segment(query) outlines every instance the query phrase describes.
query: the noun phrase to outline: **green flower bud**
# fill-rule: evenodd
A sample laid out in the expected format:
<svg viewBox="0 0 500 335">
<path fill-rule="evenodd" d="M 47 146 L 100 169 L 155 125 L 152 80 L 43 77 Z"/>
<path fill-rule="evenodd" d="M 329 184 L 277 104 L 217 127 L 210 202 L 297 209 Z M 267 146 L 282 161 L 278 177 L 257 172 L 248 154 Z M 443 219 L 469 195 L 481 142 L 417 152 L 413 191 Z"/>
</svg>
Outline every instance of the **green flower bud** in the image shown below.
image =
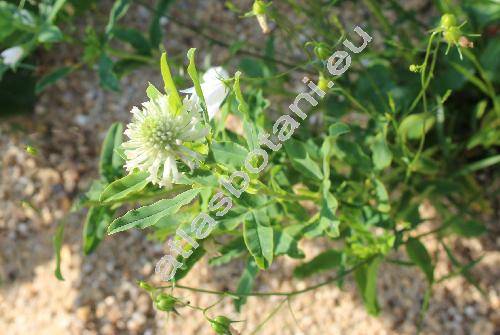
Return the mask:
<svg viewBox="0 0 500 335">
<path fill-rule="evenodd" d="M 266 5 L 264 1 L 260 0 L 256 0 L 253 4 L 252 11 L 254 15 L 261 15 L 265 14 L 266 9 Z"/>
<path fill-rule="evenodd" d="M 150 292 L 155 289 L 154 288 L 154 287 L 146 282 L 142 281 L 139 281 L 138 283 L 139 287 L 149 292 Z"/>
<path fill-rule="evenodd" d="M 462 34 L 459 28 L 454 26 L 449 28 L 443 33 L 443 36 L 445 40 L 448 44 L 457 44 Z"/>
<path fill-rule="evenodd" d="M 318 43 L 314 48 L 314 51 L 317 56 L 320 60 L 327 60 L 332 54 L 332 53 L 330 49 L 326 44 L 321 42 L 322 43 Z"/>
<path fill-rule="evenodd" d="M 457 23 L 455 15 L 451 14 L 444 14 L 441 18 L 440 24 L 442 28 L 447 29 L 448 29 L 457 25 L 455 24 Z"/>
<path fill-rule="evenodd" d="M 327 79 L 322 75 L 324 74 L 320 74 L 320 75 L 317 87 L 324 91 L 326 91 L 325 92 L 329 90 L 328 83 L 329 83 L 328 79 Z"/>
<path fill-rule="evenodd" d="M 34 147 L 30 145 L 27 145 L 25 150 L 26 150 L 27 153 L 33 156 L 36 156 L 38 154 L 38 150 Z"/>
<path fill-rule="evenodd" d="M 155 297 L 155 305 L 158 310 L 162 311 L 169 312 L 173 311 L 177 300 L 176 298 L 168 294 L 167 294 L 162 293 Z"/>
<path fill-rule="evenodd" d="M 224 316 L 218 316 L 211 320 L 210 322 L 212 327 L 216 333 L 216 334 L 223 335 L 230 335 L 231 333 L 230 328 L 231 320 Z"/>
</svg>

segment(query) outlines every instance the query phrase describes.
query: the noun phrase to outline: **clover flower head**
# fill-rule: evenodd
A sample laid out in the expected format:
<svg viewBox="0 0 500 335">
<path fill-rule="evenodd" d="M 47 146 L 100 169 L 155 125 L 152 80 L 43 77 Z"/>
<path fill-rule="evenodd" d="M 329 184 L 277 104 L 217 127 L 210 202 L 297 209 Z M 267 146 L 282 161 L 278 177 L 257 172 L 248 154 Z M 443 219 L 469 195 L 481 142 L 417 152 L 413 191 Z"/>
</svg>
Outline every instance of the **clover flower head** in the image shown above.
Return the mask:
<svg viewBox="0 0 500 335">
<path fill-rule="evenodd" d="M 190 142 L 201 142 L 209 132 L 209 128 L 203 125 L 200 118 L 201 106 L 191 98 L 185 98 L 180 107 L 176 107 L 169 95 L 160 94 L 152 99 L 143 103 L 141 108 L 135 107 L 130 111 L 133 115 L 132 121 L 128 124 L 125 134 L 129 139 L 123 146 L 126 157 L 125 169 L 130 172 L 136 169 L 149 172 L 148 180 L 161 187 L 168 187 L 179 179 L 180 175 L 177 165 L 178 160 L 185 163 L 189 168 L 193 169 L 197 160 L 201 160 L 201 155 L 187 147 Z"/>
</svg>

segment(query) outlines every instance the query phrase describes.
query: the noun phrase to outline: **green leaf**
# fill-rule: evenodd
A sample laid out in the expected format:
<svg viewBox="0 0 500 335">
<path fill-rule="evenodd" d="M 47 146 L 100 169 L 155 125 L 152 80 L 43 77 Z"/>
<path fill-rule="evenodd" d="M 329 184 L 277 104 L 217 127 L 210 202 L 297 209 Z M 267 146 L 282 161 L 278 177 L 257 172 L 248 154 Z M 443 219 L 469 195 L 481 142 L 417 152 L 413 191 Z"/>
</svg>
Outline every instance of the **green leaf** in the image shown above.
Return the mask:
<svg viewBox="0 0 500 335">
<path fill-rule="evenodd" d="M 432 260 L 425 247 L 418 239 L 412 238 L 410 237 L 406 244 L 406 249 L 409 259 L 417 265 L 424 273 L 429 283 L 432 283 L 434 280 L 434 267 L 432 263 Z"/>
<path fill-rule="evenodd" d="M 310 261 L 302 264 L 298 266 L 294 269 L 294 276 L 298 278 L 304 278 L 312 275 L 316 273 L 324 271 L 333 269 L 341 265 L 342 259 L 342 252 L 332 249 L 326 251 L 321 253 L 315 257 Z"/>
<path fill-rule="evenodd" d="M 275 246 L 274 255 L 287 255 L 293 258 L 300 259 L 305 257 L 304 253 L 298 248 L 298 242 L 303 234 L 303 224 L 296 224 L 294 225 L 288 226 L 281 230 L 276 230 L 274 233 L 274 248 Z"/>
<path fill-rule="evenodd" d="M 166 93 L 170 95 L 171 100 L 174 105 L 173 108 L 180 108 L 182 105 L 182 101 L 180 97 L 172 77 L 170 69 L 168 63 L 168 57 L 165 51 L 161 56 L 160 62 L 161 72 L 164 83 L 164 88 Z"/>
<path fill-rule="evenodd" d="M 402 121 L 398 129 L 398 133 L 404 138 L 412 139 L 414 140 L 419 139 L 431 129 L 436 121 L 436 117 L 432 113 L 428 112 L 426 113 L 412 114 L 405 117 Z"/>
<path fill-rule="evenodd" d="M 393 155 L 388 146 L 385 138 L 381 132 L 375 137 L 374 141 L 371 146 L 372 154 L 372 160 L 376 169 L 378 170 L 382 170 L 390 166 L 392 159 Z"/>
<path fill-rule="evenodd" d="M 130 44 L 138 53 L 145 55 L 151 55 L 151 46 L 149 42 L 142 34 L 139 30 L 131 28 L 127 28 L 115 27 L 112 32 L 113 35 L 120 40 Z"/>
<path fill-rule="evenodd" d="M 64 230 L 66 222 L 62 219 L 57 226 L 55 233 L 53 237 L 53 246 L 55 254 L 56 260 L 56 267 L 55 272 L 54 272 L 57 279 L 61 281 L 65 281 L 61 273 L 60 267 L 61 263 L 61 251 L 64 235 Z"/>
<path fill-rule="evenodd" d="M 377 297 L 377 276 L 379 267 L 381 260 L 379 257 L 372 259 L 369 263 L 361 265 L 355 272 L 355 278 L 357 285 L 358 289 L 360 293 L 366 309 L 367 309 L 368 313 L 375 316 L 379 314 L 380 310 Z"/>
<path fill-rule="evenodd" d="M 246 117 L 243 121 L 243 127 L 244 135 L 247 145 L 248 150 L 251 151 L 259 148 L 260 147 L 259 140 L 259 133 L 260 133 L 257 125 L 248 118 L 250 117 Z"/>
<path fill-rule="evenodd" d="M 477 237 L 483 235 L 487 231 L 485 226 L 482 223 L 475 220 L 465 220 L 459 217 L 455 217 L 452 221 L 451 227 L 454 232 L 459 235 L 467 238 L 472 237 Z"/>
<path fill-rule="evenodd" d="M 342 135 L 350 132 L 350 127 L 347 125 L 341 122 L 337 122 L 329 126 L 328 131 L 329 129 L 329 135 L 335 138 Z"/>
<path fill-rule="evenodd" d="M 245 100 L 241 91 L 240 82 L 241 71 L 237 71 L 235 74 L 235 81 L 233 87 L 233 89 L 235 93 L 236 99 L 238 103 L 238 109 L 243 115 L 248 116 L 249 114 L 249 109 L 248 105 L 245 101 Z"/>
<path fill-rule="evenodd" d="M 375 178 L 374 182 L 375 186 L 375 194 L 377 201 L 377 210 L 378 210 L 383 213 L 387 213 L 389 212 L 391 208 L 389 200 L 389 195 L 384 184 L 379 180 Z"/>
<path fill-rule="evenodd" d="M 100 158 L 99 167 L 100 175 L 105 178 L 108 182 L 112 182 L 115 178 L 120 177 L 123 173 L 123 166 L 124 162 L 117 150 L 121 145 L 122 141 L 123 125 L 120 123 L 115 123 L 110 126 L 102 146 Z"/>
<path fill-rule="evenodd" d="M 131 3 L 131 0 L 116 0 L 114 3 L 112 8 L 110 12 L 108 22 L 105 29 L 105 35 L 110 36 L 115 25 L 118 20 L 126 14 Z"/>
<path fill-rule="evenodd" d="M 213 141 L 211 148 L 215 161 L 219 164 L 221 164 L 227 167 L 231 167 L 236 169 L 242 167 L 248 154 L 248 150 L 242 146 L 234 142 L 217 142 Z"/>
<path fill-rule="evenodd" d="M 98 70 L 100 81 L 100 85 L 104 88 L 113 91 L 120 91 L 120 84 L 118 79 L 116 75 L 113 71 L 113 62 L 107 55 L 103 53 L 100 57 L 98 65 Z"/>
<path fill-rule="evenodd" d="M 66 0 L 55 0 L 53 5 L 51 7 L 47 20 L 50 23 L 54 21 L 57 16 L 57 15 L 66 2 Z"/>
<path fill-rule="evenodd" d="M 35 89 L 35 93 L 37 94 L 41 93 L 44 89 L 71 73 L 74 69 L 73 67 L 67 66 L 68 67 L 63 67 L 59 68 L 48 74 L 39 79 L 36 84 Z"/>
<path fill-rule="evenodd" d="M 347 141 L 343 139 L 338 139 L 335 143 L 333 152 L 335 157 L 337 157 L 338 160 L 347 162 L 351 167 L 366 173 L 371 173 L 372 169 L 373 169 L 372 164 L 370 157 L 366 154 L 359 144 L 351 141 Z"/>
<path fill-rule="evenodd" d="M 146 93 L 149 99 L 151 100 L 155 100 L 159 98 L 162 94 L 161 93 L 152 83 L 147 83 L 149 84 L 147 90 L 146 88 Z"/>
<path fill-rule="evenodd" d="M 201 85 L 196 67 L 194 56 L 196 49 L 192 48 L 188 50 L 187 56 L 189 60 L 189 64 L 187 70 L 188 73 L 194 85 L 195 91 L 197 95 L 201 102 L 201 106 L 203 110 L 203 116 L 206 123 L 210 122 L 209 121 L 209 117 L 207 113 L 207 108 L 204 95 L 202 90 Z"/>
<path fill-rule="evenodd" d="M 53 25 L 46 25 L 44 26 L 43 26 L 37 38 L 39 43 L 52 43 L 60 41 L 63 39 L 63 35 L 59 28 L 57 26 Z"/>
<path fill-rule="evenodd" d="M 320 168 L 316 162 L 312 159 L 306 149 L 304 144 L 302 142 L 292 139 L 290 139 L 284 143 L 285 150 L 290 158 L 292 166 L 299 172 L 305 176 L 311 178 L 319 180 L 323 180 L 323 175 Z"/>
<path fill-rule="evenodd" d="M 174 3 L 174 0 L 158 0 L 155 8 L 149 29 L 149 35 L 151 44 L 156 48 L 160 45 L 162 40 L 163 34 L 163 29 L 161 26 L 160 20 L 165 14 L 172 3 Z"/>
<path fill-rule="evenodd" d="M 124 201 L 131 195 L 137 194 L 144 189 L 149 182 L 146 180 L 149 175 L 147 172 L 133 172 L 133 173 L 114 181 L 106 187 L 100 196 L 100 201 L 104 203 L 109 202 L 117 202 Z"/>
<path fill-rule="evenodd" d="M 190 203 L 199 193 L 202 189 L 191 189 L 175 196 L 174 198 L 161 200 L 151 205 L 141 207 L 130 211 L 121 217 L 114 220 L 108 228 L 108 234 L 113 234 L 133 228 L 138 228 L 143 229 L 156 224 L 161 220 L 166 218 L 171 215 L 175 214 L 181 207 Z"/>
<path fill-rule="evenodd" d="M 83 230 L 83 249 L 85 256 L 91 253 L 95 250 L 102 240 L 105 234 L 106 230 L 112 219 L 113 211 L 109 207 L 105 206 L 94 206 L 89 208 L 85 222 Z"/>
<path fill-rule="evenodd" d="M 182 255 L 179 255 L 177 260 L 183 263 L 183 265 L 179 268 L 177 270 L 173 279 L 171 280 L 176 281 L 178 281 L 185 277 L 197 262 L 205 255 L 206 251 L 201 244 L 198 248 L 194 249 L 192 254 L 187 259 L 182 257 Z"/>
<path fill-rule="evenodd" d="M 214 266 L 218 266 L 229 263 L 231 261 L 243 255 L 246 249 L 243 237 L 238 237 L 233 240 L 226 245 L 225 245 L 218 251 L 221 255 L 210 259 L 209 264 Z"/>
<path fill-rule="evenodd" d="M 273 258 L 274 240 L 273 233 L 273 229 L 269 224 L 267 214 L 261 210 L 260 211 L 254 212 L 247 219 L 244 223 L 244 227 L 243 234 L 245 243 L 250 253 L 254 258 L 257 265 L 260 269 L 266 269 L 272 264 Z"/>
<path fill-rule="evenodd" d="M 330 180 L 323 182 L 323 188 L 321 202 L 321 207 L 319 223 L 320 227 L 332 238 L 338 237 L 340 234 L 339 229 L 340 221 L 336 217 L 335 213 L 338 206 L 338 202 L 334 196 L 329 190 L 330 184 Z"/>
<path fill-rule="evenodd" d="M 249 258 L 247 262 L 246 266 L 240 278 L 236 291 L 236 293 L 241 294 L 247 294 L 251 292 L 254 284 L 255 279 L 259 271 L 259 270 L 253 258 Z M 235 307 L 237 312 L 241 312 L 241 307 L 245 304 L 247 299 L 246 296 L 241 296 L 234 300 Z"/>
</svg>

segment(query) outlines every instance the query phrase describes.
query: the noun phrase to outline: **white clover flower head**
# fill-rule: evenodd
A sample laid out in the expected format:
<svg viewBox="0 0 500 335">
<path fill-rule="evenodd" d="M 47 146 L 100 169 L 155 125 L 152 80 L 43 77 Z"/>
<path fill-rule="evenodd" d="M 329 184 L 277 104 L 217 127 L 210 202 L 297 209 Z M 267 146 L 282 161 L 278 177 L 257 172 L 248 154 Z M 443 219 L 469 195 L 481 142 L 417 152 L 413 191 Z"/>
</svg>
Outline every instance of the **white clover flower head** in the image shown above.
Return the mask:
<svg viewBox="0 0 500 335">
<path fill-rule="evenodd" d="M 143 103 L 141 108 L 135 107 L 130 111 L 133 115 L 132 121 L 126 126 L 125 135 L 130 139 L 123 144 L 126 157 L 125 169 L 130 172 L 136 169 L 149 172 L 148 180 L 161 187 L 170 187 L 172 183 L 178 180 L 180 176 L 177 165 L 178 160 L 183 161 L 190 169 L 194 168 L 196 160 L 202 159 L 200 154 L 186 147 L 187 142 L 198 142 L 203 140 L 210 130 L 200 122 L 201 107 L 192 99 L 185 98 L 180 108 L 175 108 L 169 96 L 161 94 L 153 99 Z"/>
<path fill-rule="evenodd" d="M 24 53 L 23 47 L 19 46 L 15 46 L 5 50 L 0 53 L 0 57 L 1 57 L 4 64 L 9 66 L 13 66 L 17 64 L 22 57 Z"/>
<path fill-rule="evenodd" d="M 201 88 L 204 96 L 207 107 L 207 111 L 210 119 L 212 119 L 218 112 L 222 103 L 230 91 L 223 81 L 229 78 L 228 73 L 221 67 L 212 67 L 206 71 L 202 78 Z M 198 103 L 199 99 L 193 87 L 181 91 L 182 93 L 191 94 L 192 98 Z"/>
</svg>

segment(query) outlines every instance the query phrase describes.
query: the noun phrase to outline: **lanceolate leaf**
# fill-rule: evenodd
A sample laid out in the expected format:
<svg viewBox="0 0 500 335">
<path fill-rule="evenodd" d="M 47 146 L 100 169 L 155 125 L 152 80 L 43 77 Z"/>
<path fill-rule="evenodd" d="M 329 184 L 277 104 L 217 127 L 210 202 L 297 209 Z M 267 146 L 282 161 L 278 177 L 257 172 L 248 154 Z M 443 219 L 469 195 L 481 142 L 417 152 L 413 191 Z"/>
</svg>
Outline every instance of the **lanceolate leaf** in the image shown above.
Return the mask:
<svg viewBox="0 0 500 335">
<path fill-rule="evenodd" d="M 174 198 L 161 200 L 151 205 L 138 208 L 130 211 L 121 217 L 114 220 L 108 229 L 108 233 L 112 234 L 134 228 L 138 228 L 142 229 L 156 224 L 162 219 L 174 214 L 183 206 L 189 203 L 197 196 L 201 189 L 191 189 L 175 196 Z"/>
<path fill-rule="evenodd" d="M 330 249 L 320 254 L 314 258 L 310 261 L 300 265 L 294 269 L 294 276 L 300 278 L 304 278 L 312 275 L 318 272 L 333 269 L 341 265 L 342 259 L 342 252 L 332 249 Z"/>
<path fill-rule="evenodd" d="M 98 70 L 100 81 L 101 86 L 106 89 L 113 91 L 120 91 L 120 83 L 116 75 L 113 71 L 113 66 L 114 66 L 113 62 L 109 56 L 104 53 L 100 56 L 98 67 Z"/>
<path fill-rule="evenodd" d="M 249 108 L 248 105 L 244 99 L 242 92 L 241 93 L 240 83 L 239 78 L 240 80 L 241 72 L 239 71 L 235 73 L 235 81 L 233 87 L 233 89 L 235 93 L 236 99 L 238 102 L 238 109 L 244 116 L 248 116 L 249 112 Z"/>
<path fill-rule="evenodd" d="M 208 114 L 207 113 L 205 100 L 198 74 L 196 67 L 194 56 L 196 49 L 191 47 L 187 54 L 189 60 L 189 64 L 187 70 L 188 73 L 194 85 L 195 91 L 197 95 L 201 102 L 201 106 L 203 110 L 203 115 L 205 122 L 209 122 Z"/>
<path fill-rule="evenodd" d="M 134 172 L 120 179 L 116 180 L 107 186 L 101 194 L 100 199 L 101 202 L 112 202 L 125 201 L 127 197 L 131 195 L 136 194 L 145 188 L 148 183 L 149 182 L 145 179 L 149 176 L 147 172 Z"/>
<path fill-rule="evenodd" d="M 273 234 L 273 229 L 266 220 L 266 216 L 260 210 L 258 213 L 254 213 L 245 221 L 243 234 L 246 246 L 250 253 L 254 258 L 256 263 L 259 268 L 264 269 L 268 268 L 271 264 L 273 260 L 274 239 Z"/>
<path fill-rule="evenodd" d="M 99 164 L 99 168 L 101 176 L 105 178 L 109 182 L 113 181 L 117 177 L 121 176 L 124 164 L 123 160 L 116 151 L 120 146 L 122 142 L 123 125 L 120 123 L 115 123 L 111 125 L 108 131 L 105 139 L 102 146 L 100 160 Z"/>
<path fill-rule="evenodd" d="M 365 306 L 368 312 L 372 315 L 378 315 L 380 310 L 377 297 L 377 279 L 378 271 L 381 260 L 379 257 L 373 259 L 368 263 L 361 266 L 355 272 L 355 279 L 360 293 Z"/>
<path fill-rule="evenodd" d="M 275 245 L 275 249 L 274 251 L 275 255 L 287 255 L 290 257 L 299 259 L 304 258 L 304 254 L 298 247 L 298 242 L 303 235 L 304 227 L 302 224 L 297 224 L 288 226 L 283 229 L 274 232 Z"/>
<path fill-rule="evenodd" d="M 335 138 L 346 133 L 350 132 L 350 130 L 349 126 L 341 122 L 337 122 L 329 126 L 329 135 Z"/>
<path fill-rule="evenodd" d="M 319 223 L 320 227 L 331 237 L 338 237 L 340 233 L 339 230 L 340 221 L 338 219 L 335 214 L 338 206 L 338 201 L 329 190 L 330 186 L 330 180 L 325 180 L 322 186 L 322 190 L 321 207 Z"/>
<path fill-rule="evenodd" d="M 424 273 L 429 283 L 432 283 L 434 280 L 434 267 L 432 263 L 432 260 L 425 247 L 418 239 L 413 238 L 409 238 L 406 245 L 406 249 L 408 256 Z"/>
<path fill-rule="evenodd" d="M 255 279 L 259 271 L 259 269 L 256 264 L 253 258 L 249 258 L 247 262 L 246 266 L 240 278 L 236 292 L 240 294 L 247 294 L 251 292 L 254 284 Z M 245 304 L 246 300 L 247 300 L 245 296 L 241 296 L 240 298 L 234 300 L 235 307 L 238 313 L 241 311 L 241 307 Z"/>
<path fill-rule="evenodd" d="M 245 240 L 241 237 L 235 239 L 228 244 L 223 246 L 219 251 L 221 255 L 213 258 L 209 260 L 209 265 L 219 266 L 228 263 L 234 259 L 243 255 L 246 249 L 244 241 Z"/>
<path fill-rule="evenodd" d="M 57 69 L 52 72 L 49 73 L 38 80 L 35 87 L 35 93 L 37 94 L 41 93 L 44 89 L 53 84 L 57 81 L 71 73 L 74 69 L 73 67 L 67 67 L 69 66 L 65 67 L 62 67 Z"/>
<path fill-rule="evenodd" d="M 311 158 L 305 147 L 303 143 L 296 140 L 290 139 L 284 143 L 285 150 L 290 158 L 292 165 L 297 171 L 301 173 L 307 177 L 313 178 L 319 180 L 323 180 L 323 175 L 320 168 L 316 162 Z"/>
<path fill-rule="evenodd" d="M 201 244 L 198 248 L 194 249 L 192 254 L 186 259 L 179 255 L 177 260 L 183 264 L 176 272 L 173 281 L 178 281 L 186 276 L 195 264 L 205 255 L 206 251 Z"/>
<path fill-rule="evenodd" d="M 216 142 L 214 141 L 211 148 L 216 162 L 223 165 L 227 167 L 238 168 L 244 165 L 245 160 L 248 154 L 247 149 L 240 145 L 236 143 L 232 142 Z"/>
<path fill-rule="evenodd" d="M 64 281 L 64 279 L 61 273 L 60 267 L 61 261 L 61 251 L 64 235 L 65 221 L 61 221 L 58 225 L 56 229 L 56 231 L 53 237 L 53 246 L 56 258 L 56 264 L 55 275 L 58 280 Z"/>
<path fill-rule="evenodd" d="M 112 219 L 113 211 L 109 207 L 105 206 L 96 206 L 90 208 L 87 215 L 83 230 L 83 248 L 84 254 L 88 255 L 94 251 L 104 237 L 106 230 Z"/>
<path fill-rule="evenodd" d="M 108 23 L 105 30 L 106 34 L 109 35 L 112 31 L 116 23 L 120 18 L 124 16 L 130 6 L 131 0 L 116 0 L 110 12 L 109 19 Z"/>
<path fill-rule="evenodd" d="M 160 21 L 167 11 L 169 7 L 176 0 L 158 0 L 155 9 L 153 18 L 149 29 L 150 41 L 152 46 L 156 48 L 160 45 L 163 36 L 162 32 L 163 28 L 162 29 Z"/>
</svg>

